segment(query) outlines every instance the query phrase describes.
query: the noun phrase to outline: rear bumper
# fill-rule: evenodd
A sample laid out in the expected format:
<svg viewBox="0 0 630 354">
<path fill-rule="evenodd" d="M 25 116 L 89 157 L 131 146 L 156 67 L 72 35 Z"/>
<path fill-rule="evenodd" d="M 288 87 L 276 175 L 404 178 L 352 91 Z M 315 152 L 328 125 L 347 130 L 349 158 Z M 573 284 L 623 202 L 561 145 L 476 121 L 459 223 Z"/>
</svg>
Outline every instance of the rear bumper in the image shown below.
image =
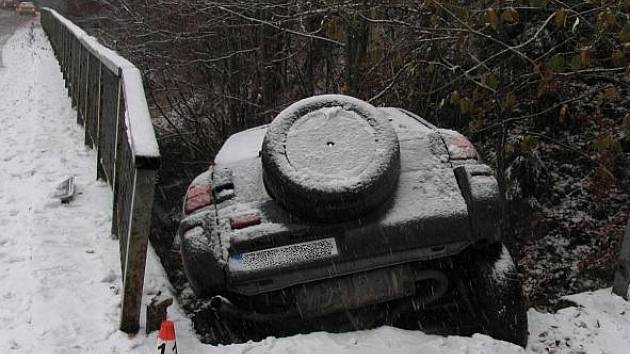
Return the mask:
<svg viewBox="0 0 630 354">
<path fill-rule="evenodd" d="M 475 241 L 466 230 L 468 219 L 465 215 L 461 218 L 425 219 L 422 224 L 397 222 L 384 225 L 378 223 L 310 226 L 295 224 L 278 224 L 265 222 L 242 230 L 233 230 L 229 234 L 226 217 L 217 216 L 213 208 L 207 208 L 183 219 L 178 230 L 182 258 L 187 277 L 198 296 L 212 296 L 226 291 L 247 296 L 264 294 L 298 285 L 409 263 L 445 258 L 458 254 Z M 314 257 L 310 254 L 311 250 L 303 250 L 302 246 L 313 242 L 320 251 L 324 245 L 330 249 Z M 238 263 L 239 259 L 247 258 L 248 254 L 260 254 L 262 259 Z M 279 258 L 273 251 L 284 248 L 290 251 Z M 317 244 L 326 240 L 333 240 L 334 246 Z M 242 240 L 250 240 L 246 245 Z M 239 244 L 233 241 L 240 238 Z"/>
<path fill-rule="evenodd" d="M 270 297 L 282 297 L 285 301 L 285 305 L 281 310 L 276 309 L 267 312 L 265 308 L 255 308 L 239 307 L 223 296 L 216 296 L 211 299 L 210 305 L 218 314 L 256 322 L 262 322 L 293 318 L 310 319 L 368 306 L 386 303 L 393 303 L 395 307 L 403 303 L 412 301 L 416 306 L 424 306 L 432 303 L 442 298 L 449 288 L 448 276 L 440 270 L 423 268 L 416 263 L 399 265 L 328 279 L 303 284 L 282 290 L 282 293 L 274 292 L 264 295 Z"/>
<path fill-rule="evenodd" d="M 421 261 L 433 260 L 447 257 L 458 254 L 471 244 L 467 240 L 436 247 L 428 247 L 395 252 L 367 258 L 335 262 L 335 259 L 330 259 L 305 265 L 265 270 L 256 272 L 233 271 L 229 270 L 227 287 L 229 291 L 249 296 L 276 291 L 301 284 L 309 283 L 351 275 Z"/>
</svg>

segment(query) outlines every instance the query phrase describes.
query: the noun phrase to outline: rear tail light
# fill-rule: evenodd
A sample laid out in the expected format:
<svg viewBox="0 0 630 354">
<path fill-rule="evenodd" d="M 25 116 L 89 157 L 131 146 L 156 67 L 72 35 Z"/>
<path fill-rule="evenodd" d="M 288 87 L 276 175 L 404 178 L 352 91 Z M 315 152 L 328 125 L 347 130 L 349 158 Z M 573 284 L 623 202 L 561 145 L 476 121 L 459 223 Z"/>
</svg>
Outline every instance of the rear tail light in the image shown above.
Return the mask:
<svg viewBox="0 0 630 354">
<path fill-rule="evenodd" d="M 232 229 L 240 229 L 251 226 L 260 224 L 261 220 L 259 215 L 255 213 L 246 214 L 230 217 L 230 225 Z"/>
<path fill-rule="evenodd" d="M 443 135 L 445 139 L 451 160 L 460 160 L 477 159 L 478 155 L 476 150 L 472 144 L 466 137 L 459 133 L 452 131 L 447 134 Z"/>
<path fill-rule="evenodd" d="M 208 184 L 197 184 L 191 186 L 188 190 L 186 197 L 184 208 L 184 212 L 187 214 L 204 207 L 213 204 L 212 187 Z"/>
</svg>

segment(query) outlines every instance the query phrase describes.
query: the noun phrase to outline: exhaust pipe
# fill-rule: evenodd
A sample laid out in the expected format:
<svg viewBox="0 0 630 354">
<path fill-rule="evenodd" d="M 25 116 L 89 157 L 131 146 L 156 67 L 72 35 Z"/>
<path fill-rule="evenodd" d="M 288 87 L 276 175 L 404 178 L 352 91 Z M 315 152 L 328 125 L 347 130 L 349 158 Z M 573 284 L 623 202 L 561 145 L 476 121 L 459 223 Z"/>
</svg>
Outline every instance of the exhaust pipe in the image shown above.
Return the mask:
<svg viewBox="0 0 630 354">
<path fill-rule="evenodd" d="M 276 313 L 261 313 L 244 309 L 235 305 L 225 297 L 218 295 L 211 298 L 210 303 L 210 308 L 218 314 L 218 315 L 237 319 L 241 319 L 256 322 L 268 322 L 276 320 L 283 319 L 290 317 L 294 317 L 298 315 L 297 311 L 290 310 Z"/>
</svg>

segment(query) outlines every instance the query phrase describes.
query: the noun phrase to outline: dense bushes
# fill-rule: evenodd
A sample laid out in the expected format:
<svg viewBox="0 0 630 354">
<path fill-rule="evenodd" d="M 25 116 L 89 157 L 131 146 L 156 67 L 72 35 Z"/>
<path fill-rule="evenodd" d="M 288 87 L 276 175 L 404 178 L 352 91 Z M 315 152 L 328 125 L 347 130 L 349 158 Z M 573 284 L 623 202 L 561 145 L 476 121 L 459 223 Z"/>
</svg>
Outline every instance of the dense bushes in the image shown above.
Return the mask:
<svg viewBox="0 0 630 354">
<path fill-rule="evenodd" d="M 167 134 L 179 137 L 183 146 L 202 158 L 208 158 L 228 134 L 246 127 L 269 121 L 276 112 L 297 99 L 317 93 L 340 92 L 356 96 L 379 105 L 403 106 L 441 124 L 463 128 L 480 137 L 513 127 L 523 120 L 544 120 L 535 128 L 566 128 L 579 118 L 573 103 L 588 98 L 579 82 L 604 76 L 622 81 L 627 74 L 627 60 L 630 50 L 629 1 L 556 1 L 532 0 L 527 2 L 475 1 L 462 5 L 454 1 L 314 1 L 310 2 L 248 1 L 118 1 L 111 3 L 109 20 L 101 22 L 101 35 L 143 67 L 155 102 L 161 113 L 162 128 Z M 501 145 L 509 150 L 498 154 L 499 164 L 514 151 L 505 140 Z"/>
</svg>

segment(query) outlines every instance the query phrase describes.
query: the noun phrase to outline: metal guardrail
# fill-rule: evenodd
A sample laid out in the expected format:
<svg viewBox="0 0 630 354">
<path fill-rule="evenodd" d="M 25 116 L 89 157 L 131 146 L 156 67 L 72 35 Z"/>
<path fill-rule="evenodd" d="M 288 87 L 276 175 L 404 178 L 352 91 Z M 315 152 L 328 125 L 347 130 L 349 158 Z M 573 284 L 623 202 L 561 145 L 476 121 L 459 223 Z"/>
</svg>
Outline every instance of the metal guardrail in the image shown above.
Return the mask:
<svg viewBox="0 0 630 354">
<path fill-rule="evenodd" d="M 97 178 L 106 180 L 113 190 L 113 208 L 112 231 L 119 239 L 123 285 L 122 312 L 120 329 L 128 333 L 135 333 L 139 328 L 139 323 L 147 249 L 156 176 L 160 161 L 160 155 L 145 96 L 140 72 L 134 65 L 111 50 L 103 46 L 95 39 L 52 9 L 42 8 L 41 13 L 41 24 L 48 37 L 61 68 L 68 92 L 77 111 L 77 122 L 85 127 L 85 144 L 95 149 L 97 153 Z"/>
<path fill-rule="evenodd" d="M 624 236 L 619 254 L 617 260 L 612 291 L 615 294 L 621 296 L 628 301 L 628 290 L 630 283 L 630 219 L 625 228 Z"/>
</svg>

